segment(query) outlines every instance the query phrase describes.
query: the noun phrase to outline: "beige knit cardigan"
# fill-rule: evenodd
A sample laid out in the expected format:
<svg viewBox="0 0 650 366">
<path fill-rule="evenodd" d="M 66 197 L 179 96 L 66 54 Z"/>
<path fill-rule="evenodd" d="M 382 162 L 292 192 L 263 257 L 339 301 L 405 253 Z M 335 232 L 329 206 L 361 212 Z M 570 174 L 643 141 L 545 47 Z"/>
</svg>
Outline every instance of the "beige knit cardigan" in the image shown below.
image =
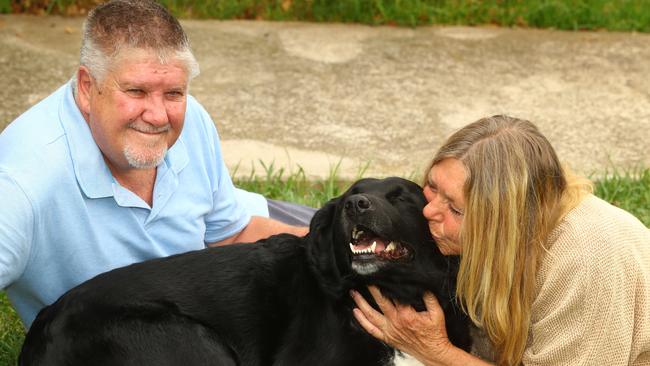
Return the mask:
<svg viewBox="0 0 650 366">
<path fill-rule="evenodd" d="M 632 215 L 590 194 L 575 208 L 568 213 L 550 235 L 548 248 L 537 275 L 537 294 L 531 309 L 531 326 L 523 359 L 523 365 L 586 365 L 613 366 L 617 365 L 650 366 L 650 230 Z M 491 347 L 480 330 L 475 339 L 474 353 L 485 359 L 493 360 Z"/>
</svg>

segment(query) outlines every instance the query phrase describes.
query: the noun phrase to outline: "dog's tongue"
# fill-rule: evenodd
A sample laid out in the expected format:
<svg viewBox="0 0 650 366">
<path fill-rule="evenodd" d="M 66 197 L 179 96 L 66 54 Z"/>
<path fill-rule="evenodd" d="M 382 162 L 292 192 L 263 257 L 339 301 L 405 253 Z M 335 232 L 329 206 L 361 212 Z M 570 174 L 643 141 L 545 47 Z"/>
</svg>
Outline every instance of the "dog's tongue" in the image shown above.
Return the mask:
<svg viewBox="0 0 650 366">
<path fill-rule="evenodd" d="M 378 237 L 363 237 L 353 245 L 355 250 L 364 250 L 370 247 L 375 244 L 374 253 L 379 253 L 385 250 L 387 243 Z"/>
</svg>

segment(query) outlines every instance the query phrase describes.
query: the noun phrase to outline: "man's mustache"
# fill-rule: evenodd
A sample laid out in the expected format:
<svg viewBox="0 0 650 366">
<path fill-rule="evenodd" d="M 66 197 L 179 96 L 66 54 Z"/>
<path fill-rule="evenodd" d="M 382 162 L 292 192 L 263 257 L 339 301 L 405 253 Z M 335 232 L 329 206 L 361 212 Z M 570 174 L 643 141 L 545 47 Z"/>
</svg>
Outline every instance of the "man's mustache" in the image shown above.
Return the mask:
<svg viewBox="0 0 650 366">
<path fill-rule="evenodd" d="M 169 131 L 171 129 L 171 125 L 168 123 L 162 126 L 157 127 L 147 123 L 143 122 L 137 122 L 135 121 L 128 124 L 127 127 L 143 133 L 160 133 Z"/>
</svg>

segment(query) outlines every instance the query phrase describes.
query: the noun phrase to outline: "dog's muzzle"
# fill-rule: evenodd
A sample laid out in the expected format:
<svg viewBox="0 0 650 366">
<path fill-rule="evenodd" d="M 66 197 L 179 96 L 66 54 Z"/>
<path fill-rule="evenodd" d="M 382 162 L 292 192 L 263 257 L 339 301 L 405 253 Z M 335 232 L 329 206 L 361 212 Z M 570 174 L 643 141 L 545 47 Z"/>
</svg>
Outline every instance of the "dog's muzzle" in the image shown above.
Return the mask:
<svg viewBox="0 0 650 366">
<path fill-rule="evenodd" d="M 352 269 L 361 274 L 368 274 L 376 271 L 385 264 L 410 258 L 411 252 L 406 245 L 397 240 L 392 240 L 387 236 L 396 237 L 399 233 L 399 229 L 387 215 L 379 215 L 378 211 L 370 198 L 362 194 L 355 194 L 347 198 L 344 205 L 346 220 L 350 225 L 350 240 L 349 245 L 352 257 Z M 384 236 L 380 233 L 392 233 Z"/>
</svg>

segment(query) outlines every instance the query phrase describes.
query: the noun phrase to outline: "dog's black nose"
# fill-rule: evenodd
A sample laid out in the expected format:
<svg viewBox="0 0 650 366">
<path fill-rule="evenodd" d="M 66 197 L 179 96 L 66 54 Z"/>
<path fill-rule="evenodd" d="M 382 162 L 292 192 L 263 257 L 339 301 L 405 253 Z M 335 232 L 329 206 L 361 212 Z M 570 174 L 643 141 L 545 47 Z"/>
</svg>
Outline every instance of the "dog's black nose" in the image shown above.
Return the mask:
<svg viewBox="0 0 650 366">
<path fill-rule="evenodd" d="M 349 196 L 345 203 L 345 208 L 348 213 L 363 213 L 371 208 L 371 204 L 370 200 L 366 197 L 360 194 Z"/>
</svg>

